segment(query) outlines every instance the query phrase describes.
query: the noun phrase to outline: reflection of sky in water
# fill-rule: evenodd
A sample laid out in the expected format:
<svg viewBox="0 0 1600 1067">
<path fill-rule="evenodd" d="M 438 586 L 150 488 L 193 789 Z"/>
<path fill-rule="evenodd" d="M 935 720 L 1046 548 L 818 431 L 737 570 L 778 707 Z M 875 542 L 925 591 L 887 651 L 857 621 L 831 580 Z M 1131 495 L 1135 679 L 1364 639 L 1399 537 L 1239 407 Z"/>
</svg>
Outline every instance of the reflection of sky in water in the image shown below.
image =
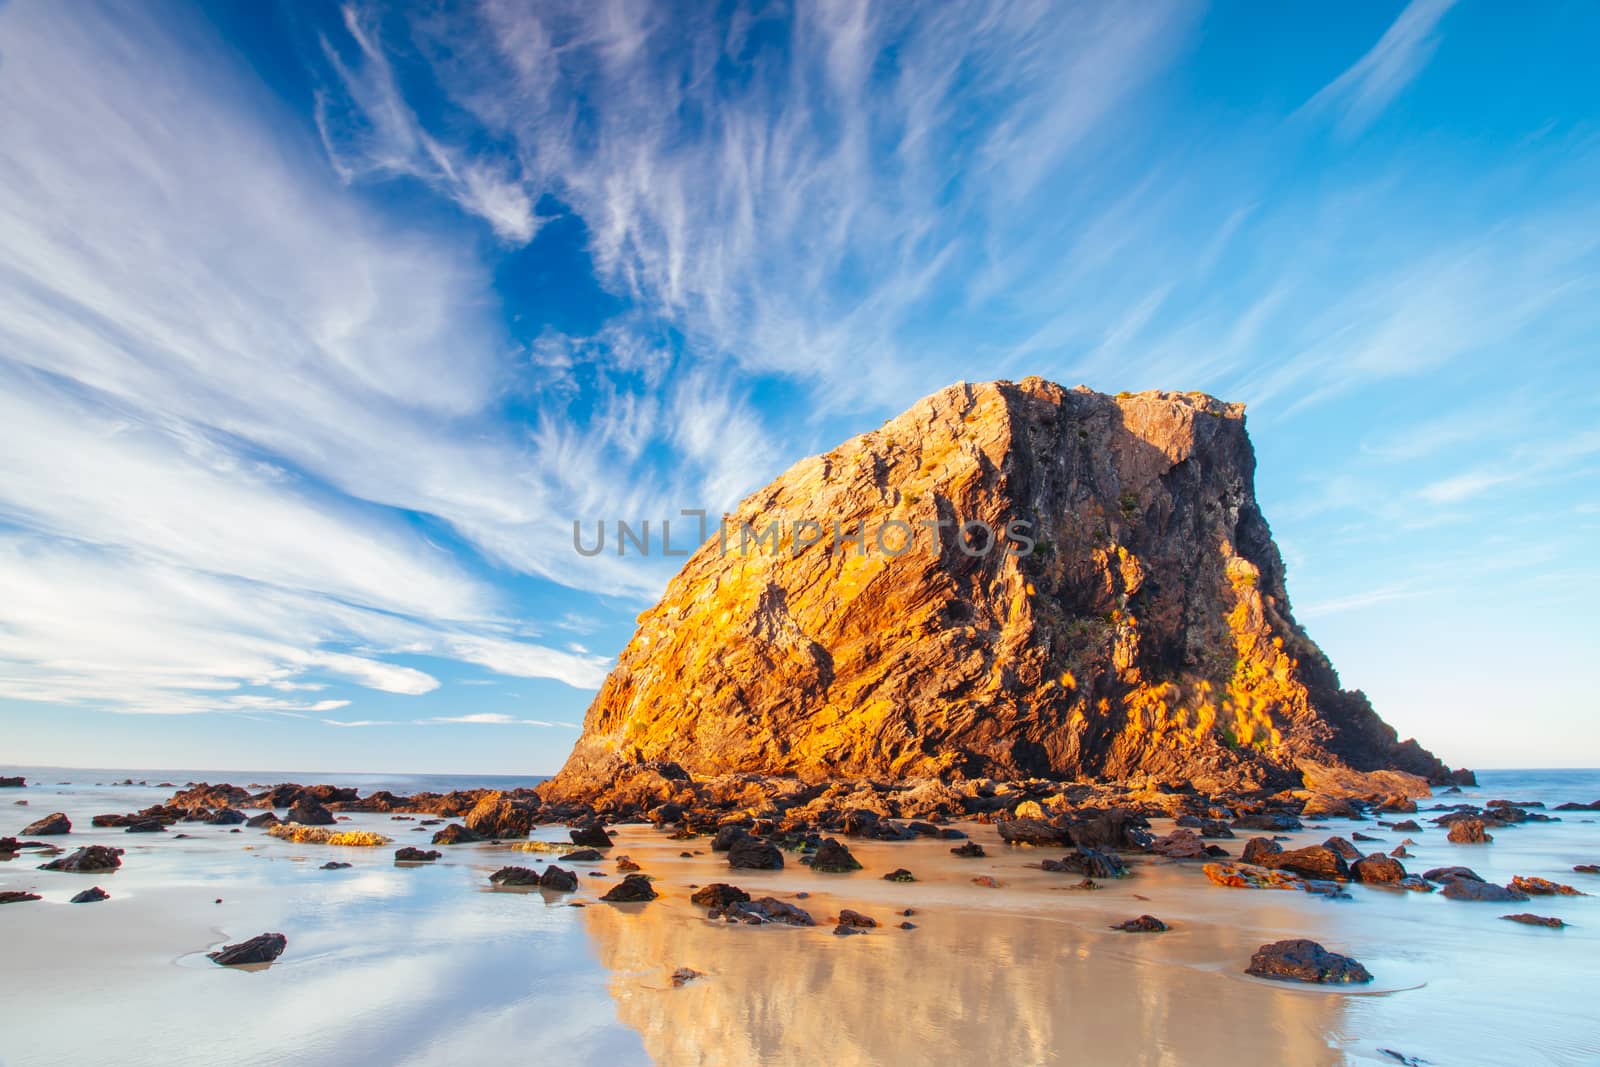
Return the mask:
<svg viewBox="0 0 1600 1067">
<path fill-rule="evenodd" d="M 358 816 L 349 824 L 390 834 L 395 845 L 372 850 L 289 844 L 249 831 L 183 824 L 158 838 L 87 829 L 93 813 L 132 810 L 163 798 L 168 790 L 48 786 L 0 796 L 0 834 L 54 810 L 67 810 L 80 830 L 59 844 L 111 843 L 129 850 L 122 871 L 86 877 L 37 872 L 32 855 L 0 865 L 0 888 L 38 890 L 44 902 L 0 908 L 0 936 L 10 962 L 0 1063 L 76 1064 L 108 1053 L 122 1063 L 455 1063 L 510 1054 L 550 1063 L 848 1063 L 994 1060 L 998 1062 L 1241 1062 L 1252 1055 L 1282 1062 L 1382 1061 L 1380 1046 L 1442 1063 L 1595 1062 L 1600 1050 L 1586 997 L 1600 940 L 1600 897 L 1478 905 L 1355 886 L 1352 901 L 1209 888 L 1194 870 L 1156 861 L 1096 894 L 1064 892 L 1068 880 L 1026 867 L 1039 855 L 991 847 L 992 861 L 954 861 L 944 843 L 851 844 L 868 869 L 854 876 L 726 871 L 713 858 L 679 859 L 683 845 L 644 831 L 620 847 L 661 879 L 665 900 L 629 910 L 591 903 L 606 885 L 581 864 L 583 910 L 538 892 L 487 892 L 487 874 L 505 863 L 542 867 L 551 856 L 478 846 L 449 849 L 440 865 L 395 868 L 391 850 L 429 837 L 385 816 Z M 1449 846 L 1438 828 L 1416 834 L 1408 870 L 1462 863 L 1501 883 L 1518 873 L 1585 882 L 1570 866 L 1600 860 L 1600 816 L 1568 812 L 1561 824 L 1498 831 L 1490 847 Z M 687 885 L 722 878 L 759 892 L 810 891 L 804 904 L 822 923 L 846 905 L 893 923 L 901 906 L 916 905 L 918 929 L 836 939 L 825 924 L 814 930 L 730 929 L 705 922 L 687 902 Z M 1307 935 L 1363 960 L 1379 980 L 1356 996 L 1251 981 L 1238 972 L 1259 943 Z M 281 963 L 257 974 L 221 970 L 198 953 L 272 929 L 290 936 Z M 1465 799 L 1597 799 L 1600 777 L 1496 779 Z M 1149 938 L 1110 933 L 1104 925 L 1147 910 L 1175 924 L 1172 933 Z M 1558 933 L 1499 921 L 1499 914 L 1523 910 L 1559 915 L 1578 925 Z M 1382 837 L 1385 852 L 1404 836 L 1367 824 L 1332 823 L 1294 843 L 1359 829 Z M 96 883 L 114 896 L 105 904 L 66 906 L 66 897 Z M 675 966 L 694 966 L 710 977 L 675 990 L 666 977 Z M 884 882 L 873 873 L 905 865 L 922 879 L 912 887 Z M 994 872 L 1006 888 L 981 891 L 968 878 Z M 330 858 L 353 862 L 350 870 L 318 870 Z"/>
</svg>

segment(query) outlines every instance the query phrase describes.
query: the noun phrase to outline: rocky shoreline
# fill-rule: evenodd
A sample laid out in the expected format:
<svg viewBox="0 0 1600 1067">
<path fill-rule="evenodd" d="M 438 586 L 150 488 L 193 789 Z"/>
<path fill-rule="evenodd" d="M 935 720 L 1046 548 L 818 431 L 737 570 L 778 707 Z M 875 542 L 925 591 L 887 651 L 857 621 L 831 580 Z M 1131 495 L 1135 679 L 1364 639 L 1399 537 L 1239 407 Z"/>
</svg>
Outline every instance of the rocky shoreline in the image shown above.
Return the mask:
<svg viewBox="0 0 1600 1067">
<path fill-rule="evenodd" d="M 849 844 L 946 839 L 954 856 L 982 860 L 989 854 L 971 835 L 986 826 L 1005 848 L 1038 853 L 1037 869 L 1076 878 L 1062 887 L 1094 891 L 1102 882 L 1127 877 L 1140 858 L 1193 863 L 1203 875 L 1193 886 L 1299 891 L 1348 900 L 1351 885 L 1429 893 L 1459 901 L 1509 902 L 1588 895 L 1576 887 L 1532 873 L 1495 885 L 1462 864 L 1411 874 L 1401 862 L 1412 836 L 1390 850 L 1362 848 L 1380 839 L 1359 831 L 1290 849 L 1278 844 L 1283 835 L 1315 829 L 1315 819 L 1338 817 L 1394 834 L 1434 834 L 1468 852 L 1525 823 L 1560 821 L 1539 802 L 1493 799 L 1479 806 L 1437 797 L 1415 776 L 1312 769 L 1305 780 L 1319 788 L 1217 795 L 1155 782 L 941 781 L 804 783 L 792 778 L 747 774 L 695 779 L 675 767 L 656 765 L 591 803 L 543 799 L 540 788 L 400 795 L 329 785 L 186 784 L 162 803 L 133 812 L 96 815 L 94 828 L 158 834 L 186 823 L 262 831 L 301 843 L 376 846 L 393 843 L 387 835 L 337 828 L 351 813 L 384 814 L 442 848 L 486 841 L 544 854 L 545 869 L 506 865 L 488 879 L 493 887 L 571 893 L 579 888 L 578 872 L 558 865 L 612 862 L 623 879 L 599 899 L 611 903 L 644 903 L 679 888 L 713 920 L 742 925 L 816 925 L 816 919 L 799 901 L 755 895 L 731 883 L 670 887 L 658 883 L 627 856 L 613 856 L 612 826 L 645 826 L 689 855 L 721 855 L 730 872 L 776 870 L 795 863 L 825 875 L 861 870 Z M 0 844 L 0 860 L 28 851 L 55 857 L 41 869 L 66 872 L 116 871 L 126 852 L 97 843 L 67 854 L 54 842 L 74 833 L 65 813 L 51 813 Z M 1261 946 L 1247 974 L 1315 981 L 1368 981 L 1365 968 L 1308 940 Z M 888 925 L 853 909 L 841 910 L 834 932 L 846 937 Z M 1121 932 L 1163 933 L 1170 925 L 1153 915 L 1138 915 L 1113 926 Z M 427 865 L 444 854 L 404 844 L 394 852 L 397 866 Z M 1552 929 L 1565 928 L 1559 917 L 1522 913 L 1497 917 Z M 525 840 L 540 827 L 562 826 L 570 844 Z M 875 873 L 885 881 L 915 884 L 918 876 L 903 866 Z M 1566 811 L 1600 811 L 1597 801 L 1560 804 Z M 255 952 L 223 953 L 224 958 L 266 964 Z M 994 888 L 1000 882 L 986 873 L 969 879 L 977 887 Z M 1157 837 L 1152 819 L 1172 819 L 1172 830 Z M 109 899 L 97 886 L 79 896 L 85 902 Z M 7 893 L 5 903 L 27 903 L 37 894 Z M 1580 863 L 1577 874 L 1600 870 Z"/>
</svg>

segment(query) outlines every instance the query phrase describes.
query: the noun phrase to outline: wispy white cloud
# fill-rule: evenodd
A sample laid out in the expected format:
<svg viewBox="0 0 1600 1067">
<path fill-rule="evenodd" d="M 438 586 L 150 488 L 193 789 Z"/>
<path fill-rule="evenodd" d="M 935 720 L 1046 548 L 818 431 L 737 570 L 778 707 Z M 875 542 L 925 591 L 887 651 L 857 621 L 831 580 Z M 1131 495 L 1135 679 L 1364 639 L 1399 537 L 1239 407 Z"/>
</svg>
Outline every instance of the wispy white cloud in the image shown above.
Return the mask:
<svg viewBox="0 0 1600 1067">
<path fill-rule="evenodd" d="M 519 718 L 503 713 L 475 713 L 466 715 L 429 718 L 415 721 L 420 724 L 504 725 L 523 725 L 545 727 L 577 728 L 576 724 L 533 719 Z"/>
<path fill-rule="evenodd" d="M 464 159 L 427 133 L 401 94 L 390 63 L 360 11 L 352 5 L 342 9 L 344 27 L 357 55 L 349 60 L 325 37 L 321 40 L 324 54 L 338 76 L 345 95 L 316 94 L 315 118 L 331 160 L 345 181 L 368 176 L 408 176 L 425 182 L 457 203 L 463 210 L 486 221 L 500 238 L 515 244 L 526 244 L 542 225 L 528 190 L 509 174 L 509 164 L 483 159 Z"/>
<path fill-rule="evenodd" d="M 1456 0 L 1411 0 L 1371 50 L 1316 94 L 1304 107 L 1308 113 L 1335 111 L 1337 128 L 1344 136 L 1354 136 L 1366 128 L 1423 69 L 1437 46 L 1439 22 L 1454 4 Z"/>
<path fill-rule="evenodd" d="M 727 25 L 702 13 L 679 18 L 647 5 L 561 3 L 536 7 L 490 0 L 471 19 L 417 19 L 406 30 L 451 100 L 482 123 L 485 144 L 513 146 L 520 185 L 554 195 L 584 218 L 600 275 L 616 290 L 681 328 L 702 358 L 829 384 L 818 398 L 829 404 L 859 404 L 886 380 L 907 374 L 896 329 L 932 299 L 956 263 L 985 255 L 960 237 L 977 225 L 1014 226 L 1016 212 L 1089 136 L 1164 65 L 1188 22 L 1187 9 L 1175 4 L 1044 9 L 1027 3 L 952 5 L 916 12 L 842 5 L 801 6 L 785 24 L 785 48 L 771 47 L 757 28 L 774 13 L 740 11 Z M 351 136 L 329 138 L 332 156 L 381 168 L 418 153 L 414 110 L 398 100 L 394 72 L 384 70 L 385 91 L 373 91 L 371 73 L 332 62 L 325 97 L 363 119 Z M 368 18 L 349 16 L 353 48 L 373 48 Z M 453 150 L 454 168 L 504 152 L 481 148 Z M 987 111 L 974 140 L 972 100 Z M 870 356 L 874 373 L 860 374 L 860 362 Z"/>
</svg>

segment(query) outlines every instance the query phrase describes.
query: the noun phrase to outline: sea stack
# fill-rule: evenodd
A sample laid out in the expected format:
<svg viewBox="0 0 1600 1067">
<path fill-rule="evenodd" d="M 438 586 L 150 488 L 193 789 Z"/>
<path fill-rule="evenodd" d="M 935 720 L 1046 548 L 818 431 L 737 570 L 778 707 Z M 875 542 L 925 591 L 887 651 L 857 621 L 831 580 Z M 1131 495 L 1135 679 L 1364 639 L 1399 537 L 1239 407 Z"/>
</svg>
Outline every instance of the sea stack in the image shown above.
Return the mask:
<svg viewBox="0 0 1600 1067">
<path fill-rule="evenodd" d="M 1142 778 L 1218 791 L 1300 786 L 1303 766 L 1405 771 L 1438 784 L 1452 772 L 1413 740 L 1400 742 L 1359 691 L 1344 691 L 1330 662 L 1292 617 L 1282 560 L 1253 493 L 1255 459 L 1241 406 L 1203 394 L 1156 391 L 1112 396 L 1033 379 L 948 386 L 882 426 L 794 466 L 714 527 L 640 624 L 585 716 L 583 733 L 563 770 L 541 791 L 547 800 L 591 801 L 640 771 L 667 778 L 753 772 L 817 781 L 863 778 Z"/>
</svg>

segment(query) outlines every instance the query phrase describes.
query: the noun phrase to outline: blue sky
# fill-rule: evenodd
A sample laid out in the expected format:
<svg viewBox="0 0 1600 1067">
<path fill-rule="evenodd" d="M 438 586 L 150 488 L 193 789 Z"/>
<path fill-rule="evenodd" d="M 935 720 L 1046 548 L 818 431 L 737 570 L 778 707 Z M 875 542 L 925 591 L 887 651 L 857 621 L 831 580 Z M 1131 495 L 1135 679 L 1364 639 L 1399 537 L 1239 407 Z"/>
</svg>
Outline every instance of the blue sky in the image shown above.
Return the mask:
<svg viewBox="0 0 1600 1067">
<path fill-rule="evenodd" d="M 1593 6 L 1226 4 L 667 5 L 625 3 L 73 5 L 0 3 L 0 734 L 7 763 L 547 773 L 563 761 L 594 688 L 672 571 L 667 561 L 574 554 L 571 521 L 722 510 L 784 469 L 954 381 L 1037 375 L 1105 390 L 1202 389 L 1249 404 L 1262 503 L 1287 560 L 1297 616 L 1389 721 L 1459 766 L 1600 766 L 1593 686 L 1600 516 L 1600 86 L 1591 61 L 1600 15 Z"/>
</svg>

